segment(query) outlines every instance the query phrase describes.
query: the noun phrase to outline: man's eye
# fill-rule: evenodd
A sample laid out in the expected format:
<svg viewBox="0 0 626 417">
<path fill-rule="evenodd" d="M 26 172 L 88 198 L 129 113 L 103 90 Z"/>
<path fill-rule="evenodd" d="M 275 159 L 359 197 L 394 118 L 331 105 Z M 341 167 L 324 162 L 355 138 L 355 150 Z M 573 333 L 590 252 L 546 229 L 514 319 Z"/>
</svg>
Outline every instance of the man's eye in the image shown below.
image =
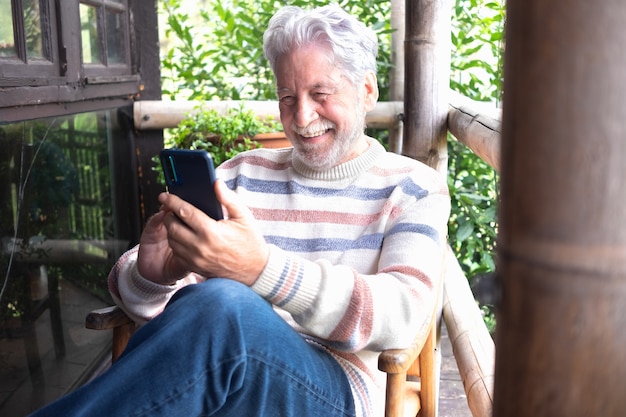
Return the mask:
<svg viewBox="0 0 626 417">
<path fill-rule="evenodd" d="M 280 97 L 279 100 L 280 104 L 289 105 L 293 104 L 295 100 L 296 99 L 292 96 L 282 96 L 284 97 Z"/>
</svg>

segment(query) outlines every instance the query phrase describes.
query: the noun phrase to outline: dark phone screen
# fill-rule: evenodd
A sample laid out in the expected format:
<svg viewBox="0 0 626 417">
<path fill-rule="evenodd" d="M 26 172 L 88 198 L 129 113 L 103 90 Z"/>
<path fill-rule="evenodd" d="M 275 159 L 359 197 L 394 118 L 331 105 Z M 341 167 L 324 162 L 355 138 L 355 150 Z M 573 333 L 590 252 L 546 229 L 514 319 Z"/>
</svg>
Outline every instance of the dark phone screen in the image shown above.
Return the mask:
<svg viewBox="0 0 626 417">
<path fill-rule="evenodd" d="M 223 219 L 221 204 L 217 200 L 214 190 L 214 184 L 216 177 L 212 157 L 208 152 L 199 150 L 171 149 L 165 149 L 160 152 L 160 158 L 168 191 L 193 205 L 215 220 Z"/>
</svg>

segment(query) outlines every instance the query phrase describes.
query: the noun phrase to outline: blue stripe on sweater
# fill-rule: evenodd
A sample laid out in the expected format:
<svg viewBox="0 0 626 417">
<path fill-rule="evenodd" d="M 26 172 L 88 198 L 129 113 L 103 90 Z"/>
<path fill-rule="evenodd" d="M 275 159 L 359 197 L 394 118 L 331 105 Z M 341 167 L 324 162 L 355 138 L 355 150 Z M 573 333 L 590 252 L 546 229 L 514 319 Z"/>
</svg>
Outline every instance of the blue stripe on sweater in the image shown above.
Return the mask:
<svg viewBox="0 0 626 417">
<path fill-rule="evenodd" d="M 415 233 L 423 235 L 428 237 L 434 241 L 434 242 L 438 242 L 439 238 L 439 234 L 437 230 L 431 226 L 426 224 L 400 223 L 399 223 L 390 230 L 388 234 L 391 235 L 397 233 Z"/>
<path fill-rule="evenodd" d="M 357 239 L 329 238 L 299 239 L 282 236 L 266 235 L 266 241 L 290 252 L 342 252 L 352 250 L 377 250 L 381 248 L 383 240 L 385 236 L 382 232 L 362 236 Z M 416 233 L 426 236 L 436 242 L 439 238 L 438 232 L 429 225 L 421 224 L 401 223 L 396 225 L 388 232 L 387 236 L 399 233 Z"/>
<path fill-rule="evenodd" d="M 272 300 L 275 296 L 276 297 L 281 287 L 284 283 L 289 272 L 291 264 L 291 262 L 287 262 L 284 266 L 280 276 L 279 280 L 271 291 L 268 295 L 268 299 Z"/>
<path fill-rule="evenodd" d="M 238 187 L 242 187 L 252 192 L 256 192 L 265 194 L 288 195 L 295 194 L 319 197 L 339 197 L 350 198 L 358 200 L 376 200 L 387 199 L 398 186 L 391 186 L 383 188 L 367 188 L 351 185 L 342 189 L 335 189 L 324 187 L 309 187 L 292 180 L 288 181 L 260 180 L 241 175 L 237 177 L 226 182 L 227 186 L 231 189 Z M 399 185 L 405 194 L 413 196 L 418 200 L 428 195 L 428 191 L 413 182 L 410 178 L 406 178 Z"/>
<path fill-rule="evenodd" d="M 403 191 L 407 195 L 413 196 L 418 200 L 427 196 L 429 192 L 425 189 L 424 189 L 417 184 L 410 178 L 406 178 L 400 182 L 399 186 Z"/>
<path fill-rule="evenodd" d="M 282 307 L 286 305 L 295 295 L 298 291 L 302 281 L 303 273 L 302 269 L 298 267 L 298 264 L 294 265 L 293 262 L 288 262 L 284 267 L 279 279 L 275 286 L 269 294 L 268 297 L 270 300 L 276 297 L 290 274 L 290 270 L 293 268 L 297 268 L 296 279 L 291 289 L 285 298 L 277 302 L 277 306 Z"/>
<path fill-rule="evenodd" d="M 329 238 L 321 239 L 300 239 L 281 236 L 266 235 L 265 237 L 267 242 L 275 245 L 289 252 L 342 252 L 350 250 L 363 249 L 378 249 L 382 246 L 383 234 L 374 234 L 372 235 L 367 235 L 355 240 L 343 239 L 339 238 L 333 239 Z"/>
</svg>

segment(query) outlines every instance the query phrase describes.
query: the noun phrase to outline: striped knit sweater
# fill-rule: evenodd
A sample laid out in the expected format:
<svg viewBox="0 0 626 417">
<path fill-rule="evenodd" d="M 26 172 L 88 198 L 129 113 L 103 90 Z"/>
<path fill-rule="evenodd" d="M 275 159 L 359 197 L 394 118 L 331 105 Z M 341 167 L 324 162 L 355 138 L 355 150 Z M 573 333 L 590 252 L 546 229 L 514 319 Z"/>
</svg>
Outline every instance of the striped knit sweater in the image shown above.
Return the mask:
<svg viewBox="0 0 626 417">
<path fill-rule="evenodd" d="M 445 179 L 432 169 L 414 160 L 386 151 L 376 140 L 369 139 L 369 149 L 357 158 L 327 171 L 312 171 L 292 155 L 292 150 L 258 149 L 241 154 L 218 167 L 218 176 L 242 197 L 260 224 L 271 250 L 268 262 L 252 289 L 273 304 L 282 316 L 310 342 L 324 346 L 340 363 L 350 380 L 358 416 L 381 416 L 384 404 L 384 376 L 377 368 L 377 354 L 384 349 L 408 347 L 417 329 L 422 329 L 428 321 L 436 298 L 434 292 L 440 279 L 450 205 Z M 160 313 L 173 293 L 182 286 L 201 281 L 202 277 L 193 274 L 171 286 L 157 285 L 140 277 L 135 268 L 136 248 L 121 257 L 109 276 L 110 290 L 117 303 L 140 324 Z"/>
</svg>

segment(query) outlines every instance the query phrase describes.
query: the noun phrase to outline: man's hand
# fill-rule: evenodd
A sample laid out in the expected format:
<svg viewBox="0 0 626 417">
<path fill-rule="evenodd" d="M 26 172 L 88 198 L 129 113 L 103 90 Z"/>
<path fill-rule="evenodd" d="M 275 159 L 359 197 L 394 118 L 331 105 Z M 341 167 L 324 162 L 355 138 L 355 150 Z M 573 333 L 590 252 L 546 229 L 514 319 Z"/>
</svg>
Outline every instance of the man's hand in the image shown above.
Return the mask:
<svg viewBox="0 0 626 417">
<path fill-rule="evenodd" d="M 149 219 L 141 236 L 137 262 L 138 272 L 145 278 L 154 282 L 165 285 L 170 285 L 188 273 L 188 269 L 175 258 L 168 241 L 167 231 L 163 221 L 167 214 L 163 209 Z"/>
<path fill-rule="evenodd" d="M 228 215 L 224 220 L 215 221 L 190 204 L 171 194 L 162 193 L 159 198 L 164 214 L 162 219 L 170 253 L 174 255 L 165 262 L 165 275 L 168 279 L 174 277 L 185 269 L 207 277 L 220 277 L 236 280 L 248 285 L 253 285 L 265 266 L 269 255 L 269 248 L 262 234 L 257 228 L 252 214 L 248 208 L 240 202 L 238 196 L 228 188 L 223 182 L 218 180 L 215 186 L 216 195 Z"/>
</svg>

